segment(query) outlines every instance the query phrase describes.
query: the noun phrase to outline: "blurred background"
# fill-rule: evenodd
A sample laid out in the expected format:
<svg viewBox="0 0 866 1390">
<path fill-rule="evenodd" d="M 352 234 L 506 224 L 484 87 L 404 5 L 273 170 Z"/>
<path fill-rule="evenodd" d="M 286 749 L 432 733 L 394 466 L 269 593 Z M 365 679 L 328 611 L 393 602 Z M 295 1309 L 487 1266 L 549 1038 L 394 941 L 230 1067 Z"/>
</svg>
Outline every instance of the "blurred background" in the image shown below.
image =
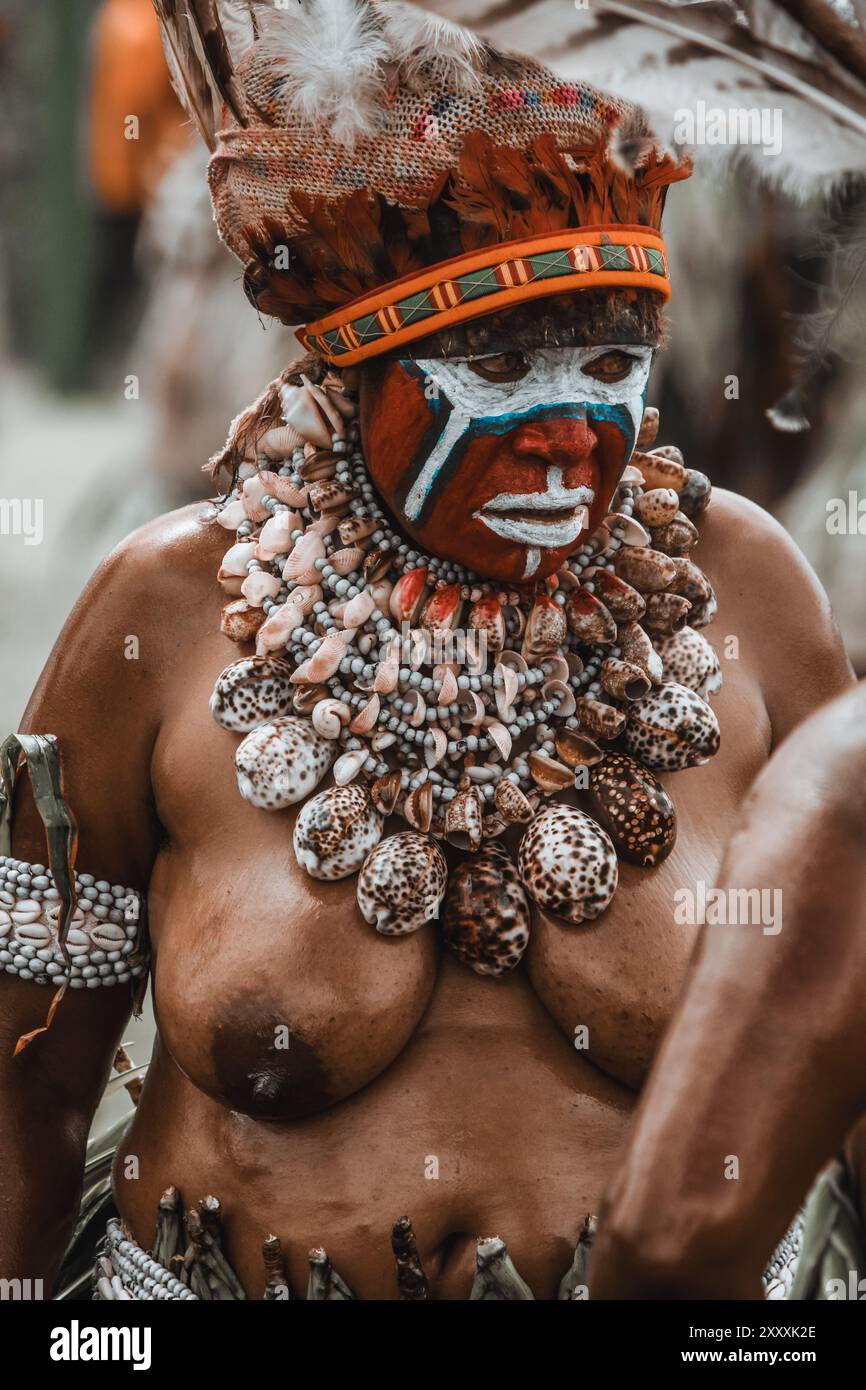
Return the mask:
<svg viewBox="0 0 866 1390">
<path fill-rule="evenodd" d="M 41 498 L 45 536 L 37 546 L 5 524 L 0 539 L 0 722 L 3 732 L 15 730 L 38 673 L 88 575 L 122 536 L 157 513 L 208 493 L 202 467 L 225 437 L 229 422 L 295 354 L 295 339 L 285 327 L 260 321 L 244 299 L 239 268 L 216 238 L 205 182 L 205 159 L 170 90 L 150 0 L 0 0 L 0 499 Z M 827 534 L 829 499 L 866 494 L 866 364 L 862 353 L 866 275 L 852 274 L 844 325 L 828 352 L 818 349 L 807 398 L 787 411 L 806 410 L 810 429 L 778 432 L 764 413 L 788 393 L 798 371 L 797 318 L 821 309 L 828 282 L 839 273 L 839 229 L 848 228 L 856 266 L 866 234 L 862 187 L 838 190 L 831 207 L 818 200 L 799 203 L 757 184 L 746 168 L 723 167 L 673 188 L 665 221 L 674 281 L 669 346 L 656 363 L 648 400 L 661 408 L 661 441 L 680 444 L 688 463 L 772 510 L 801 543 L 830 593 L 853 663 L 866 673 L 866 547 L 858 534 Z M 144 1061 L 146 1030 L 132 1057 Z"/>
</svg>

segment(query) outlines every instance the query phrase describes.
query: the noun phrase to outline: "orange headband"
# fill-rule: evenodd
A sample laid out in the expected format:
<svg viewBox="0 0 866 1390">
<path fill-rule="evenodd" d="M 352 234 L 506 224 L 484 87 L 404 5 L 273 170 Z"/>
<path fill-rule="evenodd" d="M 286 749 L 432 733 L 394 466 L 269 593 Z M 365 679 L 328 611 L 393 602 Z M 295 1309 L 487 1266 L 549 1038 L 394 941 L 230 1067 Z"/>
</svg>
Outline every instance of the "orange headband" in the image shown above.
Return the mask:
<svg viewBox="0 0 866 1390">
<path fill-rule="evenodd" d="M 335 365 L 353 365 L 465 320 L 481 317 L 506 306 L 548 295 L 600 287 L 645 288 L 658 292 L 666 301 L 670 295 L 665 244 L 659 232 L 645 227 L 614 225 L 544 233 L 529 239 L 502 243 L 453 258 L 424 271 L 411 274 L 359 298 L 296 332 L 303 345 Z"/>
</svg>

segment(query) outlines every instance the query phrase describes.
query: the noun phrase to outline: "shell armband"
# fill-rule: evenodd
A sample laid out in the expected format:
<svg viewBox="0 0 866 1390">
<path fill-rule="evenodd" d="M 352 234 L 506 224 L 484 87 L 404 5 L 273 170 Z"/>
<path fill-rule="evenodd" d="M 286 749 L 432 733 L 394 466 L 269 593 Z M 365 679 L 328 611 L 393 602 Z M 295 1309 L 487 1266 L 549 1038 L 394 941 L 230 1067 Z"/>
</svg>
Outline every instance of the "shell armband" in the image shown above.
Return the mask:
<svg viewBox="0 0 866 1390">
<path fill-rule="evenodd" d="M 59 747 L 54 735 L 20 734 L 12 735 L 0 744 L 0 967 L 11 975 L 57 987 L 46 1028 L 66 987 L 78 989 L 129 982 L 148 973 L 143 897 L 136 891 L 74 871 L 77 825 L 63 794 Z M 11 818 L 13 794 L 18 775 L 25 768 L 29 774 L 35 806 L 45 829 L 49 865 L 31 864 L 11 856 Z M 41 1027 L 19 1039 L 17 1052 L 41 1031 Z"/>
<path fill-rule="evenodd" d="M 142 902 L 140 893 L 85 874 L 75 875 L 76 905 L 70 919 L 66 939 L 68 965 L 57 937 L 62 906 L 52 873 L 46 867 L 0 855 L 0 965 L 6 972 L 41 983 L 58 985 L 68 978 L 69 988 L 80 989 L 127 982 L 147 973 L 147 954 L 138 941 L 142 934 Z"/>
</svg>

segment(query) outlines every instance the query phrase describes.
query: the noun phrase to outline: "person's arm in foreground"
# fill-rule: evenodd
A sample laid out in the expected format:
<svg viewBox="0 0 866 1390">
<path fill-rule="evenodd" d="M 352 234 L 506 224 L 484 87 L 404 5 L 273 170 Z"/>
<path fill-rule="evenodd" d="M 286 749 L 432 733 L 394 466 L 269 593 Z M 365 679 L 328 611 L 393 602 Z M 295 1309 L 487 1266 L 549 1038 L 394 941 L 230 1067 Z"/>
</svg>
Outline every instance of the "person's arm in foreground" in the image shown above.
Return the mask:
<svg viewBox="0 0 866 1390">
<path fill-rule="evenodd" d="M 774 925 L 706 925 L 685 990 L 643 1095 L 626 1157 L 606 1196 L 592 1262 L 592 1297 L 761 1297 L 761 1271 L 821 1167 L 836 1152 L 866 1107 L 866 683 L 861 683 L 810 718 L 785 742 L 755 784 L 721 867 L 718 884 L 722 890 L 777 889 Z"/>
<path fill-rule="evenodd" d="M 28 707 L 21 731 L 56 735 L 62 757 L 64 794 L 80 826 L 76 870 L 144 893 L 156 848 L 158 829 L 150 795 L 150 758 L 156 731 L 159 675 L 167 656 L 159 628 L 167 629 L 165 584 L 158 572 L 158 558 L 133 538 L 112 555 L 97 572 L 63 630 Z M 0 971 L 0 1279 L 43 1279 L 47 1296 L 76 1219 L 88 1131 L 132 1007 L 132 985 L 66 991 L 49 1029 L 14 1056 L 17 1040 L 44 1022 L 55 989 Z M 14 806 L 12 854 L 28 863 L 47 864 L 46 843 L 26 772 L 21 771 Z"/>
</svg>

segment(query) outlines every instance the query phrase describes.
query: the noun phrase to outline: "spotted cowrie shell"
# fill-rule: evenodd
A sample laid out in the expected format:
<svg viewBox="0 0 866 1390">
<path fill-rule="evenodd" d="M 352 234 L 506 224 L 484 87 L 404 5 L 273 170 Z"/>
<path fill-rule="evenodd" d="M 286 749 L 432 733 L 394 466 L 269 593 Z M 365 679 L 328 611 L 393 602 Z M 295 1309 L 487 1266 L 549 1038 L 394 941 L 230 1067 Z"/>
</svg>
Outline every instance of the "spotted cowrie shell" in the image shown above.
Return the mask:
<svg viewBox="0 0 866 1390">
<path fill-rule="evenodd" d="M 235 752 L 235 763 L 240 794 L 255 807 L 276 810 L 298 802 L 313 792 L 330 767 L 338 745 L 333 741 L 321 737 L 306 718 L 284 717 L 259 726 L 247 734 Z"/>
<path fill-rule="evenodd" d="M 623 739 L 627 751 L 654 772 L 676 771 L 704 763 L 718 751 L 720 736 L 718 721 L 710 706 L 694 691 L 683 685 L 670 682 L 654 690 L 648 695 L 629 704 Z"/>
<path fill-rule="evenodd" d="M 595 765 L 589 770 L 587 792 L 594 814 L 615 845 L 619 857 L 644 867 L 651 867 L 661 862 L 672 851 L 676 838 L 676 815 L 673 803 L 666 790 L 654 775 L 629 756 L 618 752 L 609 752 L 601 763 Z"/>
<path fill-rule="evenodd" d="M 688 625 L 673 634 L 656 640 L 656 650 L 663 663 L 663 680 L 688 687 L 705 699 L 719 690 L 722 684 L 722 675 L 718 656 L 703 634 Z"/>
<path fill-rule="evenodd" d="M 362 916 L 382 935 L 394 936 L 412 933 L 430 921 L 437 919 L 448 876 L 446 862 L 435 841 L 426 835 L 409 831 L 392 835 L 381 841 L 367 855 L 358 878 L 357 899 Z"/>
<path fill-rule="evenodd" d="M 481 975 L 499 977 L 514 969 L 521 959 L 529 942 L 530 928 L 529 904 L 517 870 L 502 846 L 492 840 L 477 854 L 463 861 L 451 875 L 442 910 L 443 939 L 459 960 Z"/>
<path fill-rule="evenodd" d="M 297 861 L 311 877 L 327 881 L 341 879 L 357 871 L 381 837 L 385 819 L 374 805 L 366 787 L 355 782 L 347 785 L 328 788 L 306 801 L 298 815 L 293 832 L 293 845 Z"/>
<path fill-rule="evenodd" d="M 224 669 L 217 678 L 210 700 L 210 711 L 215 721 L 223 728 L 233 732 L 244 733 L 291 710 L 294 688 L 291 682 L 292 666 L 280 657 L 270 655 L 246 658 L 234 662 Z"/>
<path fill-rule="evenodd" d="M 533 901 L 546 910 L 574 923 L 592 920 L 605 910 L 615 893 L 618 881 L 618 869 L 615 849 L 609 837 L 593 818 L 573 806 L 555 803 L 544 808 L 530 823 L 519 847 L 518 866 L 522 882 Z"/>
</svg>

